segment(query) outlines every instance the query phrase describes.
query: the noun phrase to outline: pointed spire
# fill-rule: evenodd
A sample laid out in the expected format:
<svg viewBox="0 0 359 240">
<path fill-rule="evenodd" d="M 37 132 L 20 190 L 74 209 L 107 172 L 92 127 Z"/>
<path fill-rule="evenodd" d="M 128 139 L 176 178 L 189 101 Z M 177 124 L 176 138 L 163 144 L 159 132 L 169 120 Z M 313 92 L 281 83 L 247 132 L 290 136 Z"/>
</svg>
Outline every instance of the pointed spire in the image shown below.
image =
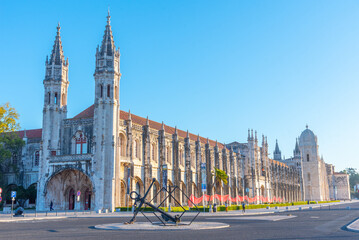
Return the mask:
<svg viewBox="0 0 359 240">
<path fill-rule="evenodd" d="M 198 133 L 197 140 L 199 143 L 200 141 L 200 135 Z"/>
<path fill-rule="evenodd" d="M 216 145 L 214 146 L 218 147 L 218 143 L 216 139 Z"/>
<path fill-rule="evenodd" d="M 250 129 L 248 129 L 248 137 L 247 139 L 249 142 L 250 138 Z"/>
<path fill-rule="evenodd" d="M 165 130 L 164 127 L 164 122 L 162 120 L 161 130 L 164 131 Z"/>
<path fill-rule="evenodd" d="M 128 113 L 129 115 L 128 116 L 128 120 L 130 120 L 131 122 L 132 118 L 130 110 L 130 108 Z"/>
<path fill-rule="evenodd" d="M 186 138 L 189 138 L 189 131 L 187 129 L 187 133 Z"/>
<path fill-rule="evenodd" d="M 113 56 L 116 50 L 115 49 L 115 45 L 114 43 L 113 36 L 110 23 L 110 18 L 111 18 L 109 10 L 108 11 L 107 20 L 107 24 L 105 30 L 102 42 L 100 49 L 100 55 L 103 56 L 105 55 L 109 56 Z"/>
<path fill-rule="evenodd" d="M 308 124 L 306 124 L 306 129 L 308 129 Z"/>
<path fill-rule="evenodd" d="M 207 136 L 207 144 L 209 144 L 209 138 Z"/>
<path fill-rule="evenodd" d="M 149 119 L 147 115 L 146 121 L 146 125 L 149 126 Z"/>
<path fill-rule="evenodd" d="M 273 155 L 274 160 L 282 160 L 281 155 L 281 150 L 280 152 L 279 147 L 277 139 L 276 138 L 276 143 L 275 150 L 273 154 L 274 156 Z"/>
<path fill-rule="evenodd" d="M 59 65 L 66 64 L 65 59 L 63 53 L 62 44 L 61 40 L 60 31 L 61 27 L 59 22 L 57 28 L 57 33 L 55 39 L 52 52 L 50 58 L 49 64 L 52 65 L 52 64 L 57 65 Z"/>
<path fill-rule="evenodd" d="M 26 129 L 24 129 L 24 134 L 23 138 L 27 138 Z"/>
<path fill-rule="evenodd" d="M 255 131 L 255 141 L 257 142 L 258 141 L 257 136 L 257 131 Z"/>
<path fill-rule="evenodd" d="M 175 126 L 175 134 L 177 134 L 177 126 Z"/>
<path fill-rule="evenodd" d="M 253 129 L 251 129 L 251 138 L 253 141 Z"/>
</svg>

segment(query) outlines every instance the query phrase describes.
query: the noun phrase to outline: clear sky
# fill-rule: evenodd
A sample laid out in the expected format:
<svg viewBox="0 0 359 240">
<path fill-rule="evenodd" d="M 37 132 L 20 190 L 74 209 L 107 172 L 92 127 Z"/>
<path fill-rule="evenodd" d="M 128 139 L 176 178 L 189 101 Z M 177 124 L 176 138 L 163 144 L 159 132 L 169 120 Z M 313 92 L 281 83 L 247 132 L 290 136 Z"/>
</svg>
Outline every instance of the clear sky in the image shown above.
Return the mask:
<svg viewBox="0 0 359 240">
<path fill-rule="evenodd" d="M 106 21 L 107 10 L 110 6 L 112 28 L 116 46 L 120 47 L 122 76 L 120 93 L 121 109 L 157 121 L 189 131 L 221 142 L 246 141 L 248 128 L 252 128 L 268 137 L 270 152 L 274 151 L 275 139 L 278 139 L 282 155 L 292 156 L 295 140 L 305 128 L 306 123 L 318 137 L 319 150 L 326 162 L 335 164 L 337 172 L 347 167 L 359 168 L 357 139 L 359 134 L 358 114 L 359 92 L 359 1 L 267 1 L 228 1 L 148 1 L 132 0 L 110 1 L 0 1 L 0 105 L 8 101 L 19 111 L 21 127 L 27 129 L 42 128 L 43 84 L 46 55 L 50 55 L 55 37 L 57 23 L 60 22 L 64 53 L 69 59 L 69 76 L 68 117 L 72 117 L 92 104 L 94 100 L 94 71 L 96 46 L 101 43 Z"/>
</svg>

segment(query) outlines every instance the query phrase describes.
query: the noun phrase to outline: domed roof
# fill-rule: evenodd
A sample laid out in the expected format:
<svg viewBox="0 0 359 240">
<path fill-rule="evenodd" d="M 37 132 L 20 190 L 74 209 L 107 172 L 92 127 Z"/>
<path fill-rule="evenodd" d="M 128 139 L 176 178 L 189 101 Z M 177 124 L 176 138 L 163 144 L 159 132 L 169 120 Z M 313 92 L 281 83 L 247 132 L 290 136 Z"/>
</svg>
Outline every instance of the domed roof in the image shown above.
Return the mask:
<svg viewBox="0 0 359 240">
<path fill-rule="evenodd" d="M 315 145 L 316 143 L 317 138 L 316 137 L 314 133 L 309 129 L 308 130 L 308 125 L 307 127 L 301 134 L 299 140 L 300 145 L 303 145 L 304 143 L 308 144 L 312 144 Z"/>
</svg>

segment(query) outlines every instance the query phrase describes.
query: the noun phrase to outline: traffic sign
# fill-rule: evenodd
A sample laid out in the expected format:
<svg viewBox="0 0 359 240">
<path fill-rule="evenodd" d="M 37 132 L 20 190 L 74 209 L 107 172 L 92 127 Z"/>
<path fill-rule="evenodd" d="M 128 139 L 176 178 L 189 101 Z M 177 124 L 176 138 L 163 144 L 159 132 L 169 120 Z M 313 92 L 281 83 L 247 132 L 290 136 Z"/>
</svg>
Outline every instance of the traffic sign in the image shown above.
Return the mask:
<svg viewBox="0 0 359 240">
<path fill-rule="evenodd" d="M 16 198 L 16 193 L 18 192 L 14 191 L 11 191 L 11 196 L 12 198 Z"/>
<path fill-rule="evenodd" d="M 0 188 L 0 195 L 2 192 L 2 188 Z"/>
<path fill-rule="evenodd" d="M 246 192 L 248 193 L 249 192 L 249 188 L 246 188 Z"/>
<path fill-rule="evenodd" d="M 81 191 L 77 191 L 77 196 L 79 197 L 81 195 Z"/>
<path fill-rule="evenodd" d="M 2 201 L 2 197 L 0 195 L 0 203 Z"/>
</svg>

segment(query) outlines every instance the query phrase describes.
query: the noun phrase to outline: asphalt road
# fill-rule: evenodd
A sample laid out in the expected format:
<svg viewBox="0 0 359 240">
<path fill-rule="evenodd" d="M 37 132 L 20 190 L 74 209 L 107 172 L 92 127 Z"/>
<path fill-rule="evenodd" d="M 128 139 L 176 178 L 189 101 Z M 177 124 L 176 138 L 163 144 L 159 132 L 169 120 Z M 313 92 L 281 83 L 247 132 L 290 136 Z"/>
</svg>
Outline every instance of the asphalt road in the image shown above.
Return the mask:
<svg viewBox="0 0 359 240">
<path fill-rule="evenodd" d="M 345 230 L 345 226 L 359 217 L 359 202 L 354 204 L 340 205 L 334 207 L 322 209 L 317 209 L 302 211 L 294 211 L 260 216 L 268 219 L 267 220 L 249 219 L 247 215 L 245 220 L 239 216 L 225 217 L 220 216 L 216 217 L 207 217 L 204 215 L 198 217 L 198 221 L 210 221 L 221 222 L 229 224 L 230 228 L 207 230 L 179 231 L 126 231 L 98 230 L 93 228 L 95 225 L 125 221 L 129 218 L 118 217 L 114 218 L 102 217 L 80 218 L 72 218 L 55 220 L 0 223 L 0 239 L 110 239 L 155 239 L 159 240 L 170 239 L 203 239 L 207 240 L 214 239 L 359 239 L 359 233 L 352 232 Z M 277 220 L 281 217 L 276 217 L 277 221 L 270 221 L 274 216 L 281 216 L 285 219 Z M 145 221 L 145 218 L 139 218 L 139 221 Z M 292 215 L 291 218 L 287 218 L 288 213 Z M 351 210 L 346 209 L 347 205 L 351 207 Z"/>
</svg>

